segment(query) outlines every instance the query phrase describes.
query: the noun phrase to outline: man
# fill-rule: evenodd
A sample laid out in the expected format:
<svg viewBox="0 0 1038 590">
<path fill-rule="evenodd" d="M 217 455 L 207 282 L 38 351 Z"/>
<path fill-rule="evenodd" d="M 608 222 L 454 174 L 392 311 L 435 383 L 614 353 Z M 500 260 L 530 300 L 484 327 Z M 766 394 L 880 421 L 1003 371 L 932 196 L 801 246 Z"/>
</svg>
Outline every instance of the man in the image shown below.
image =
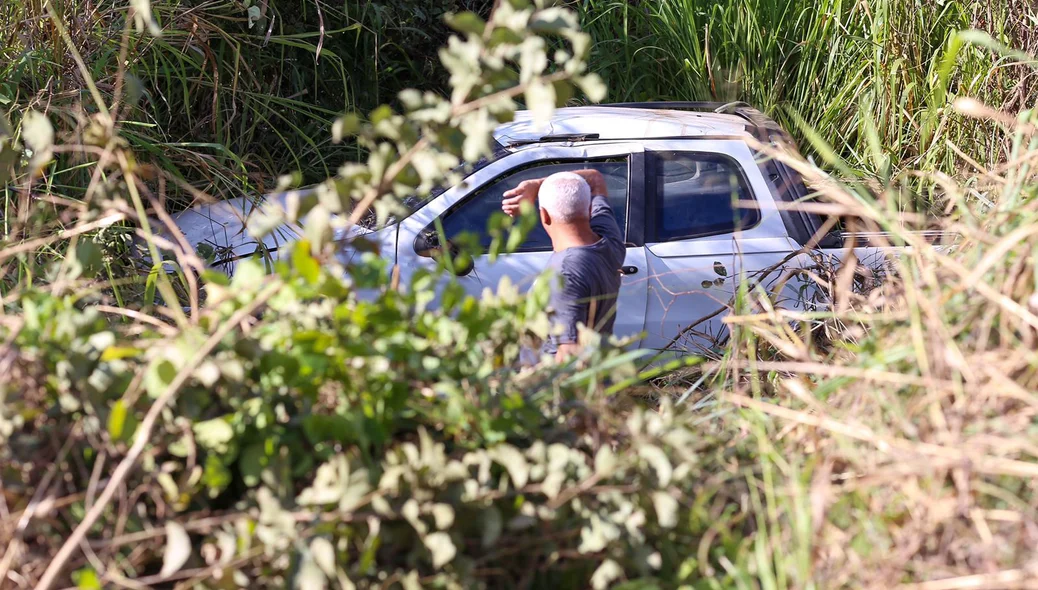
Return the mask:
<svg viewBox="0 0 1038 590">
<path fill-rule="evenodd" d="M 621 282 L 620 269 L 624 261 L 626 246 L 608 201 L 605 180 L 597 170 L 556 173 L 546 178 L 525 181 L 503 195 L 502 210 L 509 215 L 515 217 L 524 201 L 539 205 L 540 220 L 553 245 L 553 253 L 547 266 L 563 278 L 561 287 L 553 286 L 550 302 L 553 324 L 561 327 L 561 334 L 553 334 L 545 344 L 544 352 L 555 355 L 556 361 L 562 361 L 579 351 L 578 338 L 578 324 L 583 324 L 606 336 L 612 334 L 616 301 Z"/>
</svg>

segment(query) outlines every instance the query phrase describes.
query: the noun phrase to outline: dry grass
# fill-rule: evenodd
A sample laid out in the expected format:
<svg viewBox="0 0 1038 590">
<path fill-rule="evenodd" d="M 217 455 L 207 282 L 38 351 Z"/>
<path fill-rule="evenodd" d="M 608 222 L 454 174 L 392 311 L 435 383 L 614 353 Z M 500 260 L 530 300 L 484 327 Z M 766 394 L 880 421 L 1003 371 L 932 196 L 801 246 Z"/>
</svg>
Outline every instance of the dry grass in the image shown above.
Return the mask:
<svg viewBox="0 0 1038 590">
<path fill-rule="evenodd" d="M 791 333 L 788 321 L 806 314 L 767 310 L 752 291 L 731 304 L 729 347 L 723 357 L 667 384 L 696 382 L 713 394 L 682 392 L 709 419 L 703 427 L 756 440 L 761 452 L 747 467 L 760 494 L 756 543 L 764 542 L 755 575 L 785 588 L 783 572 L 808 571 L 818 587 L 917 588 L 1038 588 L 1038 272 L 1038 218 L 1036 214 L 1038 142 L 1033 116 L 1001 114 L 972 102 L 959 102 L 959 115 L 982 117 L 985 125 L 1002 128 L 1012 138 L 1007 161 L 983 169 L 959 183 L 937 175 L 913 173 L 938 185 L 949 214 L 936 220 L 901 214 L 888 204 L 901 201 L 895 187 L 870 198 L 862 188 L 841 184 L 801 160 L 777 153 L 810 178 L 827 200 L 870 231 L 885 230 L 888 242 L 909 246 L 889 261 L 894 277 L 867 293 L 851 287 L 850 274 L 834 268 L 824 285 L 835 302 L 827 319 L 813 322 L 813 334 Z M 937 229 L 957 236 L 952 245 L 934 247 L 912 230 Z"/>
</svg>

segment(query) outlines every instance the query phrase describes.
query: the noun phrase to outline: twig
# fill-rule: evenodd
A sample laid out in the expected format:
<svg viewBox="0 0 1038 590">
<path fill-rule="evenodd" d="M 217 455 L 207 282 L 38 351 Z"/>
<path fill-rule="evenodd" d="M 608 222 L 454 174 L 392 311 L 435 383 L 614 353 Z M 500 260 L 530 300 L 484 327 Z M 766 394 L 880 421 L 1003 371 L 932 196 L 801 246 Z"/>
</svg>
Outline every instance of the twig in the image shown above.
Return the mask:
<svg viewBox="0 0 1038 590">
<path fill-rule="evenodd" d="M 781 418 L 820 428 L 874 445 L 881 452 L 889 453 L 893 451 L 926 456 L 935 459 L 941 459 L 950 464 L 968 464 L 973 471 L 991 475 L 1004 475 L 1026 478 L 1038 478 L 1038 463 L 980 455 L 958 448 L 954 448 L 937 444 L 882 437 L 868 427 L 847 424 L 834 419 L 799 411 L 737 394 L 727 394 L 726 399 L 736 405 L 752 409 Z"/>
<path fill-rule="evenodd" d="M 196 254 L 194 248 L 187 242 L 186 238 L 175 222 L 162 205 L 151 198 L 152 207 L 159 219 L 166 227 L 170 234 L 180 245 L 179 249 L 174 250 L 187 281 L 192 321 L 197 323 L 199 315 L 199 289 L 195 273 L 202 273 L 205 269 L 204 264 Z"/>
<path fill-rule="evenodd" d="M 173 590 L 197 587 L 198 582 L 207 578 L 219 570 L 230 569 L 238 565 L 244 564 L 263 553 L 264 547 L 256 547 L 251 550 L 237 559 L 224 563 L 218 563 L 208 567 L 194 570 L 188 570 L 169 576 L 164 579 L 149 580 L 149 584 L 158 583 L 164 581 L 169 581 L 179 578 L 188 578 L 187 580 L 176 585 Z"/>
<path fill-rule="evenodd" d="M 829 365 L 821 363 L 800 361 L 756 361 L 753 366 L 759 370 L 819 375 L 827 377 L 847 377 L 877 382 L 885 382 L 900 385 L 924 387 L 951 387 L 951 382 L 918 376 L 874 369 Z M 729 368 L 749 368 L 748 363 L 729 361 L 723 365 Z M 704 365 L 704 367 L 713 367 L 723 364 L 718 362 Z"/>
<path fill-rule="evenodd" d="M 83 59 L 75 44 L 64 25 L 63 20 L 55 11 L 52 3 L 48 1 L 46 5 L 48 13 L 55 28 L 65 43 L 70 54 L 81 72 L 104 123 L 111 129 L 113 123 L 112 118 L 107 106 L 94 81 L 90 70 Z"/>
<path fill-rule="evenodd" d="M 79 440 L 79 422 L 72 427 L 72 432 L 60 449 L 56 457 L 41 480 L 27 507 L 22 513 L 16 526 L 12 541 L 10 542 L 0 563 L 0 583 L 7 578 L 8 570 L 17 558 L 23 546 L 21 538 L 39 507 L 43 502 L 43 497 L 50 487 L 51 481 L 70 449 L 73 443 Z"/>
<path fill-rule="evenodd" d="M 116 315 L 121 315 L 156 327 L 165 336 L 173 336 L 177 334 L 177 330 L 173 327 L 152 316 L 130 309 L 116 307 L 105 305 L 97 305 L 92 308 L 102 313 L 106 313 Z"/>
<path fill-rule="evenodd" d="M 667 350 L 679 341 L 697 326 L 731 309 L 736 297 L 733 297 L 728 304 L 723 305 L 713 312 L 706 315 L 692 322 L 684 328 L 663 348 Z M 770 275 L 781 268 L 787 263 L 798 256 L 807 252 L 803 249 L 799 249 L 784 257 L 782 260 L 760 271 L 754 273 L 753 282 L 751 283 L 750 290 L 761 283 Z"/>
<path fill-rule="evenodd" d="M 314 0 L 319 20 L 319 39 L 316 47 L 315 56 L 315 65 L 319 63 L 319 58 L 323 47 L 325 36 L 325 25 L 322 11 L 320 5 L 320 0 Z"/>
<path fill-rule="evenodd" d="M 114 494 L 117 487 L 126 479 L 149 440 L 153 429 L 162 411 L 188 379 L 201 362 L 218 343 L 281 288 L 280 282 L 275 282 L 266 288 L 248 305 L 239 310 L 213 333 L 189 360 L 151 407 L 141 423 L 134 441 L 126 456 L 115 469 L 109 481 L 93 506 L 68 538 L 50 563 L 36 586 L 36 590 L 46 590 L 50 588 L 73 552 L 89 530 L 101 515 Z"/>
<path fill-rule="evenodd" d="M 137 544 L 166 534 L 164 527 L 160 527 L 116 536 L 112 538 L 89 542 L 91 547 L 108 549 L 130 544 Z M 243 513 L 236 512 L 229 514 L 187 520 L 178 523 L 187 531 L 200 532 L 206 532 L 221 524 L 231 522 L 244 517 Z"/>
<path fill-rule="evenodd" d="M 976 590 L 1013 588 L 1018 589 L 1029 589 L 1038 588 L 1038 574 L 1033 567 L 1031 572 L 1026 569 L 1019 569 L 1005 570 L 998 572 L 957 577 L 899 586 L 899 590 L 950 590 L 967 589 Z"/>
<path fill-rule="evenodd" d="M 378 185 L 370 189 L 354 210 L 348 221 L 349 226 L 356 225 L 365 214 L 373 202 L 387 190 L 386 184 L 390 182 L 405 169 L 416 154 L 427 146 L 429 142 L 428 138 L 423 137 L 388 168 Z"/>
<path fill-rule="evenodd" d="M 26 241 L 4 248 L 0 254 L 0 261 L 8 259 L 15 255 L 36 249 L 43 246 L 97 229 L 109 226 L 124 220 L 126 216 L 122 213 L 112 213 L 94 221 L 69 229 L 60 231 L 53 235 Z"/>
</svg>

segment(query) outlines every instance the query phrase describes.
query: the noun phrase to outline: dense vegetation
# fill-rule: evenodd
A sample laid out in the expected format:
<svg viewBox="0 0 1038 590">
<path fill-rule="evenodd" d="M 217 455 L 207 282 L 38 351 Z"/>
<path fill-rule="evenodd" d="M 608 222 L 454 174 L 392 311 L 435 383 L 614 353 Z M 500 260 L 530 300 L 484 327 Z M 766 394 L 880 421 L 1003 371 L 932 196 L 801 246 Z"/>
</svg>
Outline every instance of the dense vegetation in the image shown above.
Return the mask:
<svg viewBox="0 0 1038 590">
<path fill-rule="evenodd" d="M 1034 586 L 1038 540 L 1038 217 L 1035 9 L 1026 3 L 755 0 L 580 0 L 542 11 L 521 0 L 487 1 L 134 0 L 123 2 L 16 0 L 0 5 L 0 178 L 4 190 L 0 333 L 0 587 L 445 587 L 808 588 L 855 587 L 990 588 Z M 866 280 L 854 265 L 808 269 L 834 305 L 824 314 L 776 309 L 767 292 L 746 286 L 730 304 L 729 338 L 718 357 L 644 369 L 646 358 L 607 346 L 567 365 L 515 369 L 520 345 L 544 336 L 544 292 L 519 297 L 510 287 L 477 302 L 448 287 L 444 309 L 429 310 L 432 274 L 400 289 L 378 256 L 338 265 L 328 233 L 373 205 L 386 212 L 400 195 L 433 185 L 459 161 L 485 153 L 487 132 L 518 104 L 665 99 L 749 100 L 785 122 L 814 161 L 792 160 L 836 211 L 909 247 L 883 285 Z M 248 260 L 231 279 L 205 267 L 205 257 L 161 234 L 171 212 L 194 202 L 331 178 L 327 193 L 291 211 L 266 211 L 260 222 L 306 214 L 311 230 L 274 269 Z M 935 251 L 908 230 L 924 227 L 955 231 L 956 245 Z M 525 226 L 501 221 L 499 250 Z"/>
<path fill-rule="evenodd" d="M 1015 112 L 1032 106 L 1038 87 L 1029 67 L 1020 65 L 1020 55 L 989 50 L 1006 46 L 1034 53 L 1038 40 L 1034 34 L 1033 7 L 1022 1 L 989 2 L 794 0 L 753 0 L 628 2 L 621 0 L 585 0 L 581 3 L 586 28 L 597 40 L 592 61 L 610 85 L 612 100 L 743 100 L 769 112 L 793 132 L 811 130 L 835 145 L 854 168 L 884 176 L 908 168 L 953 171 L 960 164 L 946 142 L 962 146 L 979 162 L 993 162 L 1004 156 L 1002 136 L 990 134 L 990 127 L 970 123 L 948 111 L 948 96 L 972 96 L 988 104 Z M 961 47 L 967 38 L 978 43 Z"/>
</svg>

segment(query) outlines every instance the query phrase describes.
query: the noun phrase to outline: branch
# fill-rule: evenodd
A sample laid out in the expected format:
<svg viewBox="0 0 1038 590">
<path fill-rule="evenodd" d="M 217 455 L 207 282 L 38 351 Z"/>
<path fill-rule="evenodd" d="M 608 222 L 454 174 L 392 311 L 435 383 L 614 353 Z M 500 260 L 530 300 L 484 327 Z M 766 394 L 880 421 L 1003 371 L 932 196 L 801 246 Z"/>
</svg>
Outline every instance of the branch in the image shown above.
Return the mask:
<svg viewBox="0 0 1038 590">
<path fill-rule="evenodd" d="M 268 286 L 248 305 L 239 310 L 213 333 L 176 376 L 167 388 L 152 405 L 141 423 L 133 444 L 126 456 L 118 465 L 109 481 L 93 506 L 68 538 L 50 563 L 34 590 L 47 590 L 51 587 L 67 561 L 88 531 L 102 514 L 118 488 L 129 474 L 150 439 L 152 430 L 159 418 L 162 411 L 210 352 L 247 317 L 262 305 L 282 287 L 281 283 L 277 282 Z"/>
<path fill-rule="evenodd" d="M 378 185 L 369 190 L 358 204 L 347 221 L 349 226 L 355 225 L 365 214 L 374 201 L 388 189 L 387 185 L 407 167 L 415 155 L 429 144 L 428 137 L 423 137 L 386 170 Z M 529 82 L 509 88 L 454 107 L 451 114 L 453 118 L 459 117 L 479 109 L 498 100 L 502 97 L 511 98 L 525 93 L 529 86 Z M 557 73 L 538 79 L 542 82 L 550 83 L 563 80 L 571 77 L 570 73 L 562 72 Z"/>
</svg>

